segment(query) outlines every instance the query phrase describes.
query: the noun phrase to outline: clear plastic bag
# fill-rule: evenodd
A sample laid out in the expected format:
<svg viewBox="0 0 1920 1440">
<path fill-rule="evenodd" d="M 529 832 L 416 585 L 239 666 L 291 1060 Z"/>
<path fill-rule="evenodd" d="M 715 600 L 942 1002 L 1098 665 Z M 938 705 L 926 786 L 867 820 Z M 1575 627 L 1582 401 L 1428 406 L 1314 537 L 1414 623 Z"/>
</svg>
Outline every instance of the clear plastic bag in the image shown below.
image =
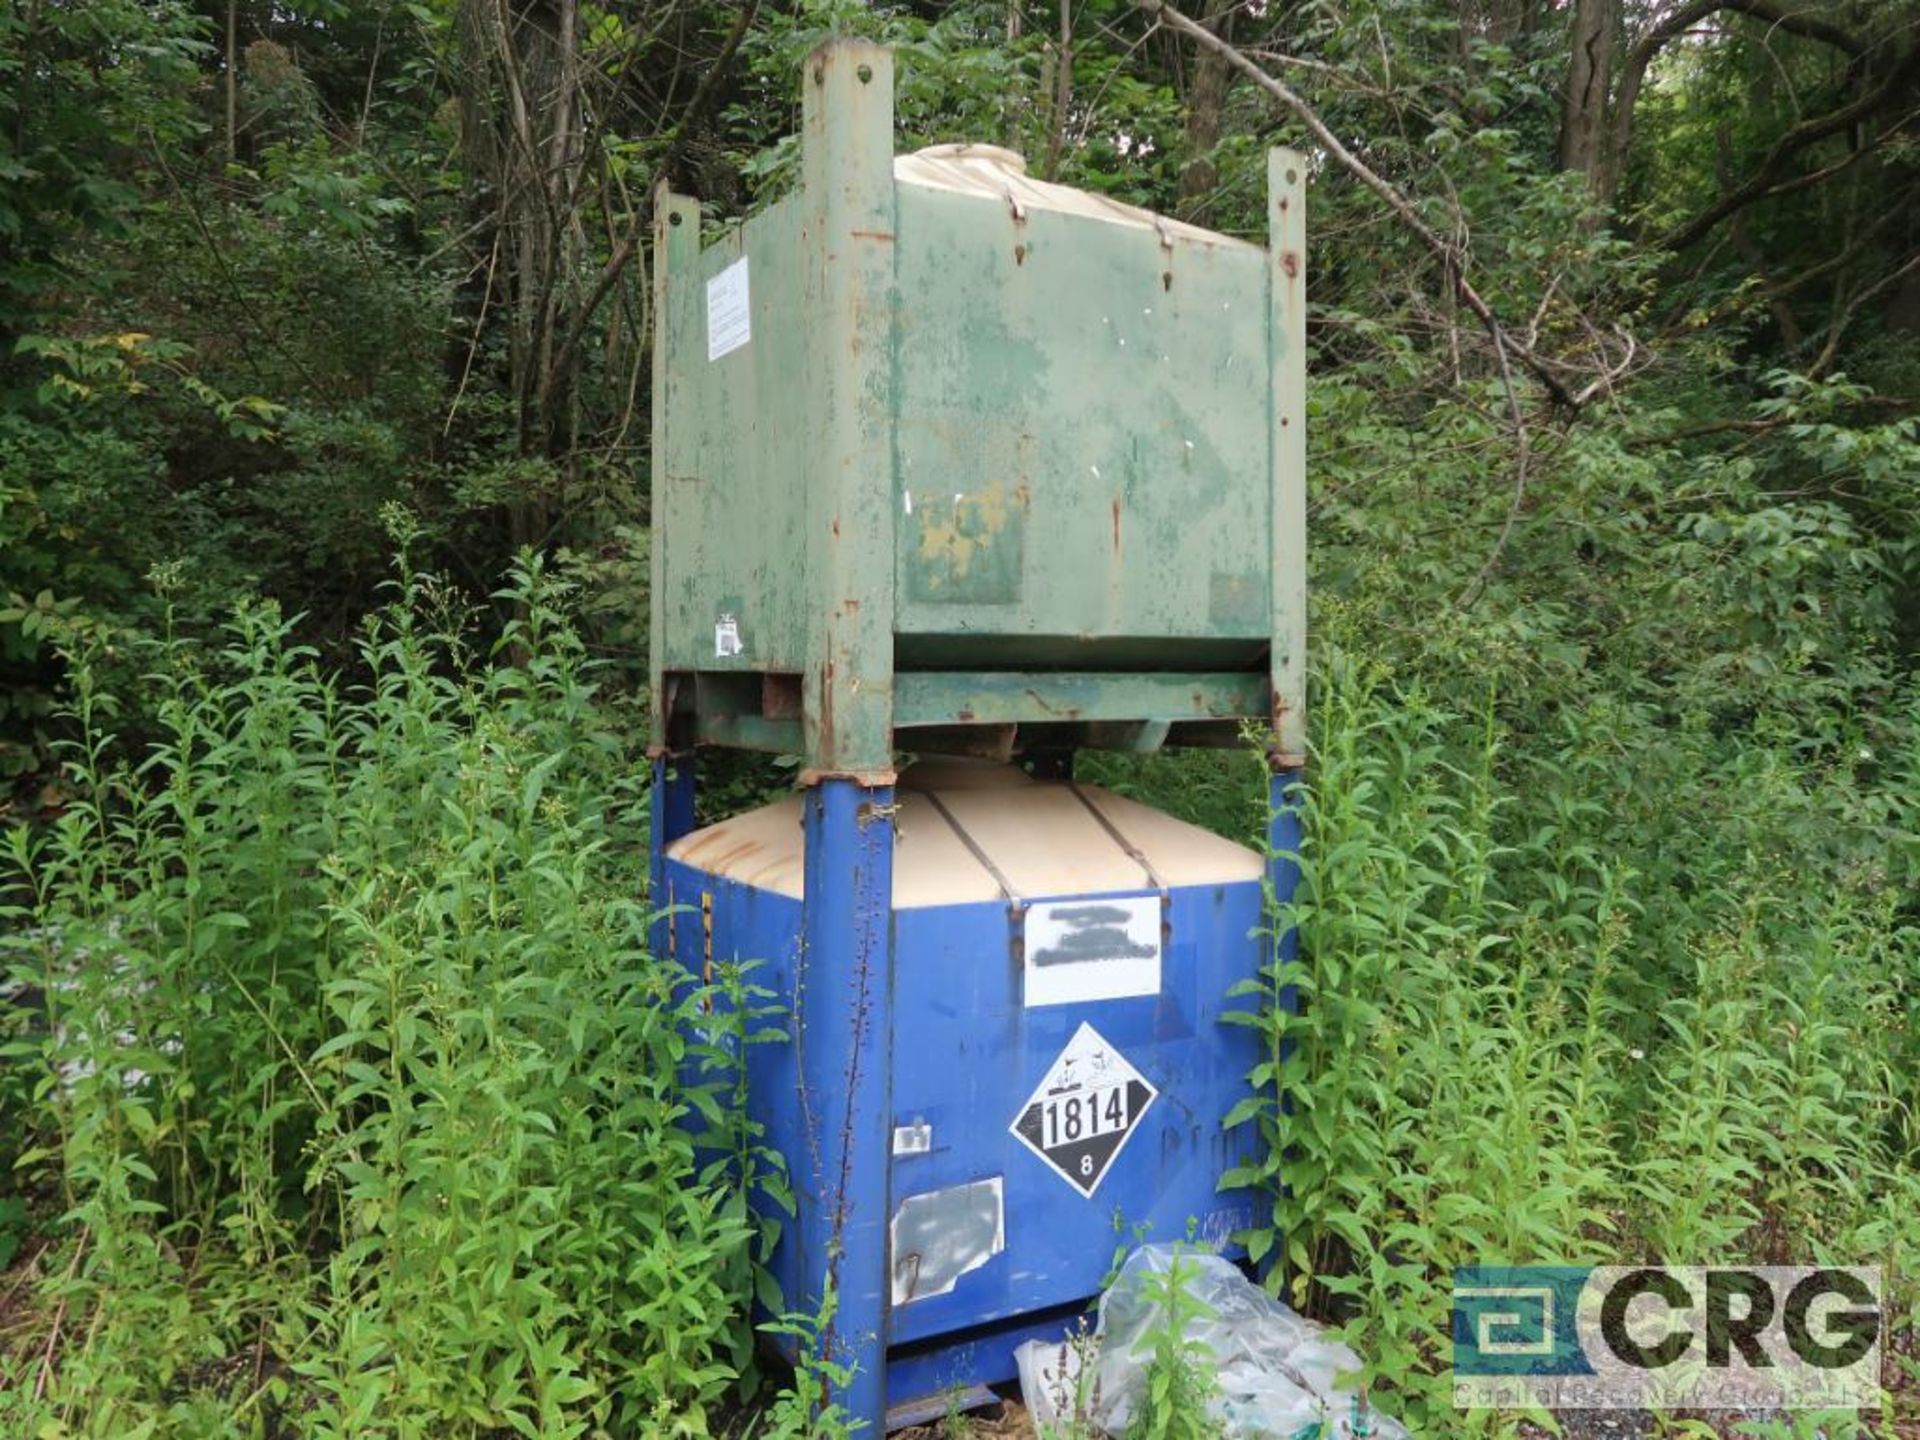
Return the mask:
<svg viewBox="0 0 1920 1440">
<path fill-rule="evenodd" d="M 1016 1349 L 1015 1357 L 1024 1404 L 1043 1434 L 1074 1419 L 1081 1406 L 1083 1363 L 1092 1342 L 1086 1335 L 1059 1341 L 1028 1340 Z"/>
<path fill-rule="evenodd" d="M 1162 1300 L 1168 1274 L 1178 1264 L 1185 1293 L 1203 1312 L 1187 1323 L 1184 1337 L 1218 1388 L 1211 1409 L 1229 1440 L 1406 1440 L 1407 1431 L 1395 1422 L 1371 1411 L 1355 1387 L 1362 1362 L 1351 1350 L 1249 1281 L 1237 1267 L 1216 1255 L 1163 1244 L 1136 1249 L 1100 1301 L 1090 1419 L 1110 1435 L 1124 1435 L 1143 1394 L 1157 1333 L 1169 1320 Z"/>
</svg>

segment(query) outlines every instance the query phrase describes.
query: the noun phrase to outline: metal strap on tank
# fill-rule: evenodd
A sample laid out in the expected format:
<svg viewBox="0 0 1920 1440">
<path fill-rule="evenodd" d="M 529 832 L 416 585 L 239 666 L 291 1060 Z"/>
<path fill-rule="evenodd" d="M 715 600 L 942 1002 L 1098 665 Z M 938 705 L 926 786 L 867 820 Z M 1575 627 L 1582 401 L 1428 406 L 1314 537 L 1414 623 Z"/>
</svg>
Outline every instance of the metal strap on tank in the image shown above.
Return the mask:
<svg viewBox="0 0 1920 1440">
<path fill-rule="evenodd" d="M 1102 828 L 1145 873 L 1153 887 L 1165 897 L 1169 888 L 1142 851 L 1125 836 L 1112 821 L 1082 790 L 1077 783 L 1069 781 L 1065 786 L 1086 808 Z"/>
<path fill-rule="evenodd" d="M 984 850 L 960 823 L 935 792 L 929 790 L 921 792 L 952 829 L 968 850 L 990 875 L 1011 907 L 1020 908 L 1024 903 L 1004 874 Z"/>
</svg>

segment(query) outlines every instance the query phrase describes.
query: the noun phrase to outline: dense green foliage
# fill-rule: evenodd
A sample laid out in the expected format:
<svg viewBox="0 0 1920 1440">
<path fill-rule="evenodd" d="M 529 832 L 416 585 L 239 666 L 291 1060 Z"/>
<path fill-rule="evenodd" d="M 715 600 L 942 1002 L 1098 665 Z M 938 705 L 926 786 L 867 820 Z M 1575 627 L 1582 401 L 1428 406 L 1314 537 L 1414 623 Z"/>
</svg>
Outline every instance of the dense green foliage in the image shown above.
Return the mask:
<svg viewBox="0 0 1920 1440">
<path fill-rule="evenodd" d="M 744 1203 L 763 1166 L 747 1133 L 703 1165 L 688 1121 L 734 1127 L 740 1007 L 673 985 L 647 957 L 642 797 L 612 736 L 551 580 L 528 570 L 511 595 L 526 615 L 500 638 L 519 658 L 491 668 L 468 645 L 463 602 L 420 579 L 367 620 L 359 650 L 368 685 L 348 691 L 319 670 L 272 605 L 241 610 L 216 653 L 176 640 L 155 657 L 161 734 L 140 768 L 111 764 L 107 706 L 77 655 L 82 733 L 70 775 L 76 797 L 43 837 L 14 832 L 12 861 L 30 893 L 33 928 L 7 941 L 16 974 L 37 981 L 44 1014 L 23 1046 L 47 1062 L 31 1097 L 59 1178 L 62 1221 L 79 1239 L 45 1296 L 91 1329 L 59 1354 L 59 1384 L 26 1352 L 0 1362 L 0 1431 L 199 1434 L 293 1423 L 313 1435 L 417 1434 L 424 1416 L 547 1435 L 658 1432 L 722 1394 L 750 1358 L 742 1309 L 762 1228 Z M 686 1041 L 716 1013 L 736 1017 L 707 1050 Z"/>
<path fill-rule="evenodd" d="M 1246 1237 L 1300 1304 L 1346 1324 L 1383 1403 L 1428 1435 L 1513 1425 L 1454 1414 L 1443 1389 L 1449 1268 L 1505 1260 L 1840 1260 L 1887 1265 L 1909 1328 L 1920 1299 L 1920 256 L 1920 48 L 1911 0 L 1681 4 L 1679 0 L 1193 0 L 1187 8 L 1287 85 L 1399 197 L 1399 215 L 1265 90 L 1122 0 L 583 5 L 542 0 L 23 0 L 0 13 L 0 799 L 8 817 L 0 1045 L 0 1434 L 696 1434 L 719 1426 L 749 1365 L 753 1185 L 780 1186 L 733 1102 L 738 1043 L 686 1048 L 679 1019 L 708 1013 L 646 960 L 639 706 L 647 600 L 648 190 L 664 174 L 725 226 L 792 182 L 798 62 L 822 37 L 857 30 L 899 47 L 901 145 L 979 138 L 1022 148 L 1038 173 L 1259 238 L 1267 146 L 1309 151 L 1314 692 L 1298 958 L 1245 1003 L 1274 1050 L 1260 1076 L 1272 1223 Z M 1085 773 L 1242 838 L 1264 833 L 1264 778 L 1254 753 L 1089 760 Z M 827 1433 L 808 1414 L 840 1374 L 822 1357 L 771 1403 L 761 1433 Z M 1169 1339 L 1168 1394 L 1200 1386 Z"/>
</svg>

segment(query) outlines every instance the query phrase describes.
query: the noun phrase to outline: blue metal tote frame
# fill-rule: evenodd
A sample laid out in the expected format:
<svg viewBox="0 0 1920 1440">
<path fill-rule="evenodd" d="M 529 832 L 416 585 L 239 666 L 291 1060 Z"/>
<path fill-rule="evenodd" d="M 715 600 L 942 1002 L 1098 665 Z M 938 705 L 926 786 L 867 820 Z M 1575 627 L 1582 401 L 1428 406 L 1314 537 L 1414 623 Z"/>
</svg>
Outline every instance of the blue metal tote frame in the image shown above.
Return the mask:
<svg viewBox="0 0 1920 1440">
<path fill-rule="evenodd" d="M 1305 785 L 1303 769 L 1283 768 L 1270 773 L 1267 847 L 1269 884 L 1276 913 L 1294 900 L 1300 876 L 1299 858 L 1304 836 L 1297 787 Z M 1291 925 L 1275 936 L 1274 960 L 1279 963 L 1290 963 L 1297 957 L 1298 935 Z M 1293 986 L 1288 986 L 1277 999 L 1288 1010 L 1297 1009 L 1297 995 Z"/>
<path fill-rule="evenodd" d="M 951 968 L 958 954 L 992 955 L 1005 945 L 1006 909 L 992 903 L 891 913 L 892 790 L 843 779 L 820 781 L 802 797 L 806 901 L 707 876 L 695 864 L 658 862 L 662 898 L 710 894 L 720 949 L 768 962 L 758 977 L 785 997 L 793 1012 L 781 1025 L 793 1042 L 752 1051 L 760 1116 L 787 1159 L 799 1210 L 773 1260 L 789 1307 L 814 1311 L 831 1285 L 837 1310 L 825 1340 L 826 1353 L 855 1372 L 834 1401 L 874 1425 L 917 1399 L 1011 1376 L 1011 1351 L 1023 1338 L 1061 1334 L 1072 1316 L 1033 1292 L 1052 1281 L 980 1277 L 1006 1293 L 919 1299 L 903 1310 L 893 1302 L 887 1222 L 902 1196 L 962 1182 L 1007 1165 L 1008 1257 L 1028 1254 L 1034 1231 L 1060 1222 L 1071 1192 L 1003 1134 L 1020 1098 L 1081 1016 L 1068 1010 L 1027 1011 L 1003 966 L 980 970 L 979 988 L 955 993 L 960 1012 L 979 1020 L 981 1038 L 954 1051 L 925 993 L 926 975 Z M 1189 998 L 1169 989 L 1166 1012 L 1123 999 L 1087 1012 L 1104 1035 L 1137 1057 L 1165 1096 L 1135 1150 L 1151 1156 L 1182 1095 L 1206 1095 L 1221 1102 L 1191 1114 L 1191 1144 L 1220 1152 L 1200 1163 L 1218 1177 L 1265 1142 L 1251 1122 L 1231 1133 L 1220 1129 L 1232 1081 L 1272 1054 L 1241 1025 L 1216 1031 L 1230 985 L 1292 955 L 1293 936 L 1270 933 L 1272 907 L 1293 897 L 1300 829 L 1293 769 L 1272 776 L 1267 883 L 1231 899 L 1213 886 L 1171 891 L 1174 933 L 1209 954 L 1266 932 L 1260 961 L 1174 967 L 1199 987 Z M 1223 1242 L 1242 1226 L 1272 1223 L 1261 1211 L 1270 1197 L 1193 1189 L 1163 1173 L 1147 1193 L 1125 1180 L 1086 1211 L 1101 1231 L 1119 1207 L 1137 1221 L 1145 1193 L 1159 1194 L 1153 1238 L 1177 1237 L 1181 1215 L 1204 1217 L 1207 1238 Z M 1156 1048 L 1168 1017 L 1180 1013 L 1219 1038 L 1214 1080 L 1186 1069 L 1194 1062 Z M 654 831 L 663 848 L 687 825 L 690 765 L 657 770 L 663 802 Z M 946 1085 L 941 1067 L 978 1066 L 989 1029 L 1014 1022 L 1032 1031 L 1029 1044 L 995 1041 L 1007 1064 Z M 893 1127 L 918 1118 L 949 1140 L 923 1159 L 893 1155 Z M 681 923 L 673 957 L 695 975 L 703 964 L 700 925 Z M 1099 1284 L 1097 1266 L 1080 1288 L 1053 1292 L 1091 1298 Z M 991 1295 L 972 1325 L 963 1313 Z M 995 1134 L 1007 1160 L 991 1161 Z M 903 978 L 898 955 L 914 957 Z"/>
<path fill-rule="evenodd" d="M 1284 767 L 1271 770 L 1269 778 L 1267 845 L 1267 882 L 1270 917 L 1273 924 L 1272 975 L 1279 988 L 1272 1001 L 1279 1010 L 1297 1014 L 1300 1005 L 1297 985 L 1282 983 L 1289 967 L 1299 956 L 1298 928 L 1280 921 L 1296 895 L 1301 874 L 1300 860 L 1304 836 L 1300 792 L 1306 781 L 1303 768 Z M 1284 1087 L 1284 1063 L 1292 1053 L 1294 1041 L 1286 1040 L 1271 1054 L 1283 1131 L 1288 1127 L 1292 1111 L 1291 1098 Z M 1284 1243 L 1274 1243 L 1258 1267 L 1263 1276 L 1285 1256 Z M 1270 1212 L 1269 1221 L 1277 1223 L 1280 1217 Z M 1281 1194 L 1290 1189 L 1282 1179 Z M 1281 1196 L 1274 1197 L 1276 1211 Z"/>
</svg>

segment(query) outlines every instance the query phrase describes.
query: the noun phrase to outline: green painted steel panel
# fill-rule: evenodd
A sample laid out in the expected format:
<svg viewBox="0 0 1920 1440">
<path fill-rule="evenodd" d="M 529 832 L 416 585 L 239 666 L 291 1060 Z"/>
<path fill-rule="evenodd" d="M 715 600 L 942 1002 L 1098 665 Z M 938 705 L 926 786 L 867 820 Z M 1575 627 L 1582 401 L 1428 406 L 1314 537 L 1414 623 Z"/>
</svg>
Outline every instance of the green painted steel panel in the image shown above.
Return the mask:
<svg viewBox="0 0 1920 1440">
<path fill-rule="evenodd" d="M 662 663 L 670 670 L 801 670 L 806 658 L 807 575 L 800 543 L 807 517 L 804 459 L 815 442 L 806 367 L 807 328 L 796 322 L 802 311 L 800 199 L 793 195 L 709 247 L 668 288 L 661 323 L 668 352 L 664 402 L 673 421 L 659 431 L 665 453 L 664 476 L 654 498 L 654 518 L 666 572 L 653 597 L 664 616 Z M 744 257 L 753 322 L 750 341 L 715 360 L 707 359 L 707 283 Z M 729 615 L 741 640 L 738 655 L 717 654 L 716 630 Z"/>
<path fill-rule="evenodd" d="M 1300 156 L 1275 150 L 1269 164 L 1271 244 L 1256 247 L 1142 217 L 1100 218 L 1100 204 L 1049 206 L 894 175 L 891 55 L 879 46 L 842 40 L 814 54 L 803 78 L 802 185 L 783 201 L 701 250 L 696 203 L 663 190 L 656 199 L 653 644 L 656 746 L 714 737 L 765 744 L 797 734 L 808 774 L 888 775 L 897 725 L 1057 724 L 1062 689 L 1034 677 L 1058 671 L 1097 723 L 1251 719 L 1275 724 L 1277 758 L 1296 758 L 1304 743 L 1304 170 Z M 708 284 L 745 260 L 751 337 L 711 355 Z M 788 689 L 756 708 L 748 690 L 678 682 L 714 672 L 774 673 Z"/>
<path fill-rule="evenodd" d="M 1263 714 L 1268 702 L 1268 681 L 1264 674 L 1121 674 L 989 672 L 985 673 L 905 672 L 895 676 L 896 721 L 901 727 L 1034 722 L 1075 723 L 1142 720 L 1170 722 L 1227 719 Z"/>
<path fill-rule="evenodd" d="M 1270 622 L 1267 272 L 1265 251 L 1231 242 L 1201 243 L 1072 214 L 1030 209 L 1022 220 L 989 199 L 901 185 L 898 196 L 896 369 L 899 633 L 982 637 L 981 659 L 996 636 L 1059 636 L 1053 659 L 1069 664 L 1078 639 L 1162 639 L 1161 647 L 1132 647 L 1139 664 L 1178 668 L 1182 641 L 1212 637 L 1266 640 Z"/>
</svg>

